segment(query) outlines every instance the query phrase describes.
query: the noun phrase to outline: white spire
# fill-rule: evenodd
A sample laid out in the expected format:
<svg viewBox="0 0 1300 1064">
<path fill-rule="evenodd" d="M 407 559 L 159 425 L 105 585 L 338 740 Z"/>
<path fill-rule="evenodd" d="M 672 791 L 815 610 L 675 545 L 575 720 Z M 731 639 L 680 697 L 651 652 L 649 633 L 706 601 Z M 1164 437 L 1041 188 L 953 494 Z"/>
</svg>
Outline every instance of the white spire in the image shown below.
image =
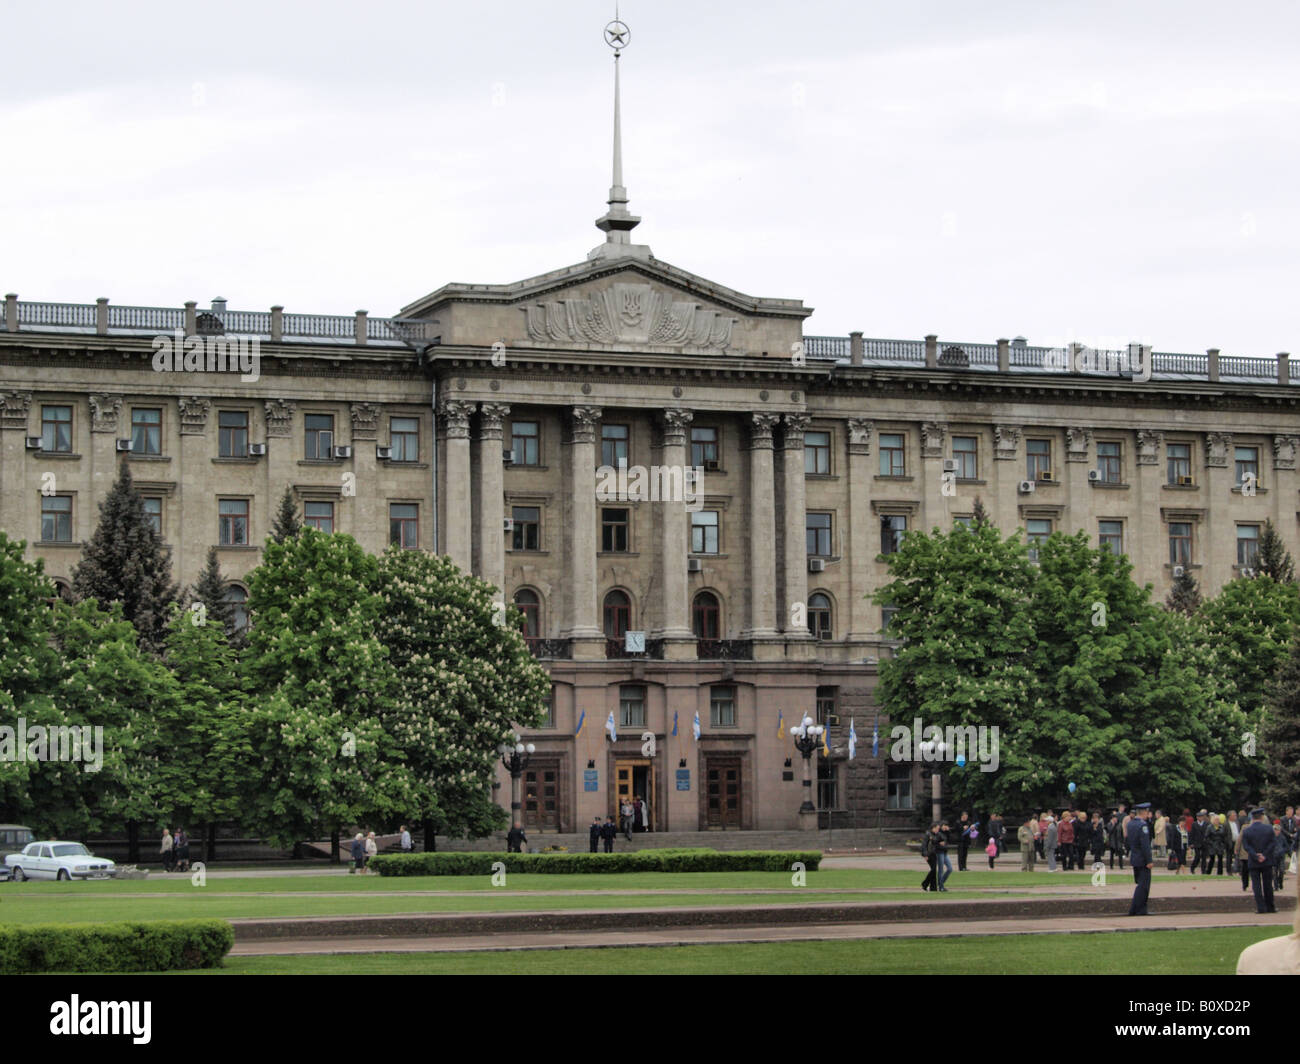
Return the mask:
<svg viewBox="0 0 1300 1064">
<path fill-rule="evenodd" d="M 605 27 L 605 41 L 614 51 L 614 68 L 615 78 L 612 181 L 608 199 L 608 211 L 594 224 L 606 234 L 606 243 L 591 252 L 589 258 L 633 256 L 649 257 L 649 247 L 631 244 L 629 233 L 641 222 L 639 217 L 631 215 L 627 208 L 628 196 L 623 181 L 621 123 L 621 94 L 620 61 L 621 51 L 630 43 L 630 29 L 619 19 L 616 6 L 616 18 Z"/>
</svg>

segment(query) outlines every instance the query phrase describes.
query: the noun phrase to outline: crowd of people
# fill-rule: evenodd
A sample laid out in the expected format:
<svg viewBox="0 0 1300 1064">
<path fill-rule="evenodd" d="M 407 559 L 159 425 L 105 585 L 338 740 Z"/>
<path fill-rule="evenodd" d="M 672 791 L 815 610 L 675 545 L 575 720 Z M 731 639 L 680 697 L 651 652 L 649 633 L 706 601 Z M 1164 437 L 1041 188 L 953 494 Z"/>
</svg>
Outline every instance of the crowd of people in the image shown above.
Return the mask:
<svg viewBox="0 0 1300 1064">
<path fill-rule="evenodd" d="M 1031 815 L 1016 828 L 1021 870 L 1031 872 L 1042 859 L 1048 873 L 1095 868 L 1097 864 L 1126 868 L 1130 860 L 1129 824 L 1135 817 L 1122 803 L 1114 810 L 1106 812 L 1065 809 L 1058 816 L 1053 810 Z M 1244 840 L 1244 829 L 1252 820 L 1246 809 L 1219 813 L 1202 809 L 1194 816 L 1188 808 L 1171 817 L 1156 808 L 1149 833 L 1154 859 L 1162 860 L 1169 871 L 1240 876 L 1243 891 L 1250 889 L 1251 864 Z M 957 850 L 957 871 L 966 871 L 970 848 L 983 849 L 991 869 L 1003 854 L 1007 828 L 1001 814 L 995 811 L 985 826 L 963 811 L 956 820 L 933 822 L 922 843 L 922 854 L 930 867 L 921 889 L 943 891 L 952 867 L 949 850 Z M 1273 890 L 1281 891 L 1287 873 L 1297 861 L 1300 821 L 1294 806 L 1287 806 L 1284 814 L 1271 820 L 1274 841 L 1268 860 Z"/>
<path fill-rule="evenodd" d="M 183 828 L 178 827 L 174 834 L 165 826 L 161 840 L 160 853 L 165 873 L 170 873 L 175 871 L 186 872 L 190 870 L 190 840 Z"/>
</svg>

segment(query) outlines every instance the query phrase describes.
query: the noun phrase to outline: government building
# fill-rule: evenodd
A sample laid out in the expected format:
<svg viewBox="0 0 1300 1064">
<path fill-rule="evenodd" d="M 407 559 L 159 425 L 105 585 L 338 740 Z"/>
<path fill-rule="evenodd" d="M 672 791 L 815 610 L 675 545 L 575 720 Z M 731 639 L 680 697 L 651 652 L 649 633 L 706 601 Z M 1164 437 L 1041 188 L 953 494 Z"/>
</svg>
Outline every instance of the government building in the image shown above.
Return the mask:
<svg viewBox="0 0 1300 1064">
<path fill-rule="evenodd" d="M 800 299 L 753 297 L 669 264 L 635 241 L 615 135 L 615 171 L 598 245 L 582 262 L 518 282 L 447 285 L 408 303 L 392 318 L 228 310 L 223 300 L 174 308 L 28 302 L 7 294 L 0 326 L 0 527 L 66 585 L 121 462 L 127 462 L 185 586 L 195 582 L 212 546 L 238 605 L 286 486 L 308 525 L 353 536 L 370 552 L 400 546 L 446 554 L 522 610 L 529 643 L 553 679 L 547 724 L 523 735 L 536 748 L 522 778 L 528 832 L 574 832 L 641 795 L 653 831 L 789 830 L 801 826 L 803 760 L 788 731 L 807 714 L 828 727 L 826 746 L 811 759 L 820 826 L 908 826 L 929 808 L 923 765 L 888 761 L 888 723 L 872 699 L 879 661 L 892 655 L 888 612 L 869 597 L 887 581 L 886 557 L 909 530 L 947 529 L 971 517 L 978 497 L 1003 533 L 1022 527 L 1030 541 L 1078 530 L 1128 556 L 1161 601 L 1181 565 L 1211 594 L 1252 564 L 1262 526 L 1270 519 L 1296 552 L 1298 395 L 1287 358 L 1043 348 L 1017 338 L 975 344 L 933 336 L 908 341 L 808 335 L 809 308 Z M 164 357 L 169 347 L 217 367 L 198 373 Z M 234 352 L 255 352 L 255 369 L 218 363 Z M 848 759 L 850 721 L 858 734 L 856 758 Z"/>
</svg>

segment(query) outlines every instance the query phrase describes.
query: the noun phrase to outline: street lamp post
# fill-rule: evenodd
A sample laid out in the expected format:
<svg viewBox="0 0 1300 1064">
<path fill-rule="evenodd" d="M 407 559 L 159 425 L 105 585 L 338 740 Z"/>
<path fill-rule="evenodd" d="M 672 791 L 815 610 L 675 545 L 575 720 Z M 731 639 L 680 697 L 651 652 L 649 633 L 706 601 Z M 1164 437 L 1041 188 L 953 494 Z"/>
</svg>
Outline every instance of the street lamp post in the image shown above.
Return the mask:
<svg viewBox="0 0 1300 1064">
<path fill-rule="evenodd" d="M 521 793 L 521 777 L 527 766 L 531 756 L 536 751 L 533 743 L 524 744 L 516 734 L 513 744 L 503 742 L 498 748 L 504 766 L 510 774 L 512 783 L 511 790 L 511 804 L 512 830 L 522 830 L 523 824 Z"/>
<path fill-rule="evenodd" d="M 942 772 L 939 766 L 943 763 L 949 748 L 947 744 L 941 740 L 937 742 L 927 741 L 919 744 L 918 751 L 922 753 L 925 758 L 936 766 L 931 771 L 932 797 L 932 822 L 941 822 L 943 797 L 942 790 Z"/>
<path fill-rule="evenodd" d="M 821 746 L 821 737 L 825 731 L 824 727 L 815 723 L 811 717 L 805 715 L 800 724 L 790 728 L 794 743 L 804 759 L 803 788 L 803 801 L 799 811 L 800 829 L 815 831 L 817 827 L 816 808 L 812 798 L 811 754 Z"/>
</svg>

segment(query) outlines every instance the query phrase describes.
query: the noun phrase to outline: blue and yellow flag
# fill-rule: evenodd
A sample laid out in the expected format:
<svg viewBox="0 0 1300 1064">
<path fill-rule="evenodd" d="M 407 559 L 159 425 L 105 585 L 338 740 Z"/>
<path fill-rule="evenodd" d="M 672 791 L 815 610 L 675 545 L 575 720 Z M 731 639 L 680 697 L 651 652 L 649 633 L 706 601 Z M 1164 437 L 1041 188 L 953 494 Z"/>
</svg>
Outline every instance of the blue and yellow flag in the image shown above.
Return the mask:
<svg viewBox="0 0 1300 1064">
<path fill-rule="evenodd" d="M 581 713 L 577 727 L 575 730 L 575 736 L 581 733 L 585 720 L 585 708 Z"/>
<path fill-rule="evenodd" d="M 822 746 L 822 752 L 823 756 L 830 757 L 830 750 L 828 744 L 829 726 L 823 726 L 822 737 L 823 741 Z"/>
<path fill-rule="evenodd" d="M 779 710 L 778 713 L 778 725 L 777 730 L 779 738 L 783 737 L 785 732 L 783 720 L 783 711 Z"/>
</svg>

